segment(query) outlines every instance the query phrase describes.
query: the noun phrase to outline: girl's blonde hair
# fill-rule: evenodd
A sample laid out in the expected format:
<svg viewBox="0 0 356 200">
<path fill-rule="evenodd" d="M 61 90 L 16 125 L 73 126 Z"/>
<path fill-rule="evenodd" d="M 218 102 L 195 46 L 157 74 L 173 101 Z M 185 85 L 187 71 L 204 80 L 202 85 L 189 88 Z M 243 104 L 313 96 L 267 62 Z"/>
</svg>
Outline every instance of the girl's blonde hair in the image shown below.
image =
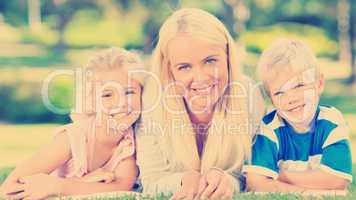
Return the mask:
<svg viewBox="0 0 356 200">
<path fill-rule="evenodd" d="M 183 98 L 175 99 L 167 99 L 165 103 L 161 103 L 148 114 L 146 123 L 150 123 L 147 119 L 151 120 L 157 120 L 160 127 L 154 130 L 161 133 L 165 132 L 160 143 L 168 162 L 172 163 L 171 167 L 180 170 L 200 170 L 204 173 L 212 167 L 218 167 L 225 170 L 232 171 L 239 171 L 245 160 L 250 158 L 251 146 L 250 118 L 248 110 L 248 103 L 249 80 L 242 73 L 237 63 L 235 44 L 231 36 L 223 24 L 214 16 L 203 10 L 192 8 L 185 8 L 175 12 L 165 21 L 160 30 L 158 43 L 153 53 L 152 64 L 152 72 L 157 75 L 162 86 L 158 92 L 157 87 L 153 82 L 148 82 L 143 98 L 145 99 L 144 105 L 144 109 L 147 110 L 147 105 L 151 106 L 155 103 L 148 101 L 158 98 L 151 98 L 159 95 L 173 80 L 168 67 L 167 49 L 169 41 L 174 38 L 177 34 L 182 33 L 187 34 L 192 37 L 205 40 L 210 43 L 217 44 L 226 49 L 228 68 L 228 86 L 219 101 L 216 107 L 203 152 L 202 161 L 199 157 L 193 128 L 184 104 Z M 178 95 L 175 89 L 163 92 L 163 98 L 168 95 Z M 168 110 L 165 105 L 180 111 L 184 110 L 185 112 L 178 114 Z M 175 125 L 180 125 L 179 130 L 176 129 Z M 239 98 L 232 101 L 232 96 Z M 147 134 L 152 130 L 146 129 Z M 238 114 L 232 113 L 238 111 Z"/>
<path fill-rule="evenodd" d="M 130 78 L 131 78 L 139 82 L 142 88 L 144 84 L 144 78 L 141 73 L 134 73 L 134 70 L 141 70 L 144 66 L 138 54 L 126 50 L 122 48 L 112 47 L 113 48 L 106 49 L 99 53 L 90 60 L 84 69 L 85 71 L 85 75 L 83 83 L 83 87 L 77 91 L 81 93 L 84 99 L 76 99 L 81 102 L 76 106 L 81 106 L 83 112 L 77 113 L 71 113 L 70 118 L 74 121 L 86 118 L 94 115 L 96 112 L 94 108 L 95 104 L 94 88 L 94 76 L 96 72 L 104 71 L 121 70 L 123 74 L 127 74 L 132 71 Z"/>
<path fill-rule="evenodd" d="M 268 91 L 268 81 L 273 80 L 275 76 L 283 75 L 286 71 L 293 72 L 300 72 L 309 69 L 315 69 L 316 74 L 314 75 L 319 76 L 320 72 L 317 65 L 317 60 L 314 54 L 309 46 L 305 43 L 299 40 L 285 38 L 281 38 L 276 40 L 265 50 L 263 52 L 259 60 L 257 68 L 257 74 L 258 78 L 262 81 L 266 90 Z"/>
</svg>

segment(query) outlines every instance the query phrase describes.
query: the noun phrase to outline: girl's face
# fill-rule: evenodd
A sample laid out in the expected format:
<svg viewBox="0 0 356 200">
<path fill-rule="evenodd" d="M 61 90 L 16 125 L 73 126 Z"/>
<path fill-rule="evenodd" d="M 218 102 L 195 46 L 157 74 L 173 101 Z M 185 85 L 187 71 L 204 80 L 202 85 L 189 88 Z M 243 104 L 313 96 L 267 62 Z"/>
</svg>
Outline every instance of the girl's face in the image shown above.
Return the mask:
<svg viewBox="0 0 356 200">
<path fill-rule="evenodd" d="M 209 43 L 203 40 L 197 39 L 186 35 L 182 35 L 176 37 L 169 42 L 168 47 L 168 60 L 169 70 L 175 82 L 182 93 L 185 100 L 191 112 L 196 113 L 211 111 L 216 103 L 223 94 L 228 82 L 228 70 L 226 50 L 223 47 Z"/>
<path fill-rule="evenodd" d="M 141 88 L 140 84 L 136 81 L 130 78 L 121 70 L 110 70 L 108 71 L 101 71 L 95 73 L 96 82 L 98 87 L 95 91 L 96 91 L 96 99 L 101 101 L 98 105 L 103 117 L 104 122 L 110 121 L 110 126 L 118 129 L 119 130 L 125 130 L 131 126 L 139 118 L 141 111 Z"/>
</svg>

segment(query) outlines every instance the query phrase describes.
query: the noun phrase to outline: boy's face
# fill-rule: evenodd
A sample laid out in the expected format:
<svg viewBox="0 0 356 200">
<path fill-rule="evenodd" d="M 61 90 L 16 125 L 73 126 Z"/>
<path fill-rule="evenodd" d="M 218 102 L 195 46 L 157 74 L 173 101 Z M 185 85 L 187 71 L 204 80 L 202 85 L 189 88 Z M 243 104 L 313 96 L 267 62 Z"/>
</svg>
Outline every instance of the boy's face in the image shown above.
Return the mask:
<svg viewBox="0 0 356 200">
<path fill-rule="evenodd" d="M 109 118 L 111 121 L 111 128 L 113 125 L 121 130 L 124 130 L 130 127 L 138 118 L 140 114 L 141 110 L 141 88 L 140 84 L 136 81 L 130 78 L 122 70 L 111 70 L 105 71 L 95 72 L 95 78 L 98 84 L 95 96 L 95 99 L 101 101 L 96 106 L 96 110 L 101 112 L 105 123 Z"/>
<path fill-rule="evenodd" d="M 296 72 L 291 72 L 290 70 L 283 72 L 279 72 L 273 79 L 268 81 L 267 84 L 270 96 L 274 105 L 277 109 L 280 115 L 288 121 L 295 123 L 309 123 L 314 116 L 319 102 L 319 98 L 322 92 L 324 87 L 324 83 L 323 76 L 318 74 L 314 68 Z"/>
</svg>

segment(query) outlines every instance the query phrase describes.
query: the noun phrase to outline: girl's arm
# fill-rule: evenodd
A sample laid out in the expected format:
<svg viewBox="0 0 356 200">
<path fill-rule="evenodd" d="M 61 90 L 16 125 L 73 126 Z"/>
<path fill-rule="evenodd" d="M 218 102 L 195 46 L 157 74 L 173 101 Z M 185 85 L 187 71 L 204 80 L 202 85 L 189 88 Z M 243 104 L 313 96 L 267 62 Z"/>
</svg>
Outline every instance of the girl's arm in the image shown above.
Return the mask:
<svg viewBox="0 0 356 200">
<path fill-rule="evenodd" d="M 345 179 L 339 177 L 325 172 L 320 170 L 307 170 L 309 171 L 297 172 L 281 171 L 280 176 L 280 180 L 294 185 L 304 187 L 310 189 L 322 189 L 337 190 L 341 190 L 346 189 L 349 183 L 349 181 Z"/>
<path fill-rule="evenodd" d="M 3 184 L 2 187 L 6 187 L 7 185 L 17 183 L 19 178 L 36 174 L 43 173 L 48 174 L 50 173 L 61 165 L 68 161 L 71 157 L 71 152 L 69 140 L 65 132 L 57 134 L 52 143 L 46 146 L 31 158 L 20 164 L 12 171 Z"/>
<path fill-rule="evenodd" d="M 134 156 L 131 156 L 121 162 L 116 168 L 114 173 L 115 175 L 115 180 L 110 183 L 100 183 L 96 182 L 93 183 L 83 182 L 79 180 L 69 179 L 59 179 L 60 185 L 58 193 L 65 196 L 74 195 L 81 195 L 93 193 L 109 192 L 118 191 L 130 191 L 132 188 L 136 179 L 138 172 Z"/>
<path fill-rule="evenodd" d="M 302 187 L 297 186 L 269 178 L 265 176 L 250 172 L 246 174 L 246 180 L 247 188 L 249 191 L 262 192 L 271 192 L 292 193 L 301 193 L 305 191 L 306 191 L 306 189 Z"/>
</svg>

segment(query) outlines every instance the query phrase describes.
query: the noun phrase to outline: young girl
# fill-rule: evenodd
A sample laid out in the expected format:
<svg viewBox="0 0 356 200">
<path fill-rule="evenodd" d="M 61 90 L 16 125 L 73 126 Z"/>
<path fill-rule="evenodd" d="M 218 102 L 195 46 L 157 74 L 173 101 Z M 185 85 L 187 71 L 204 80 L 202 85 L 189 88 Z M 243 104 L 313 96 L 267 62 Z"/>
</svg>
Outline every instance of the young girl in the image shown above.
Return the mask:
<svg viewBox="0 0 356 200">
<path fill-rule="evenodd" d="M 135 160 L 134 130 L 139 118 L 141 110 L 141 100 L 142 78 L 129 76 L 133 70 L 143 66 L 138 56 L 122 49 L 112 48 L 91 60 L 87 69 L 83 95 L 85 107 L 83 112 L 71 113 L 72 123 L 59 128 L 53 142 L 38 153 L 33 157 L 17 167 L 9 176 L 0 189 L 1 196 L 7 199 L 41 199 L 51 196 L 88 194 L 92 193 L 131 190 L 136 178 L 138 171 Z"/>
</svg>

